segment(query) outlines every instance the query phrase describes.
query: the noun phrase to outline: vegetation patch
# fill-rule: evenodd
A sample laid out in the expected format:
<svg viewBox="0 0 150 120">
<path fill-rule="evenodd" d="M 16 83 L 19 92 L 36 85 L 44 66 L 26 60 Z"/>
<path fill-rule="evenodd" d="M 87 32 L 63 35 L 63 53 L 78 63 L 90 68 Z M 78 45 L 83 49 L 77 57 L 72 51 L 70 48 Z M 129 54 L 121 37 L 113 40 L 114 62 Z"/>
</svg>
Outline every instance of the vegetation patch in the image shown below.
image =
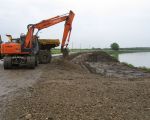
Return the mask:
<svg viewBox="0 0 150 120">
<path fill-rule="evenodd" d="M 124 62 L 121 63 L 131 68 L 134 68 L 142 70 L 145 72 L 150 72 L 150 68 L 144 67 L 145 66 L 141 67 L 135 67 L 134 65 Z"/>
<path fill-rule="evenodd" d="M 138 68 L 147 72 L 150 72 L 150 68 L 144 67 L 140 67 Z"/>
</svg>

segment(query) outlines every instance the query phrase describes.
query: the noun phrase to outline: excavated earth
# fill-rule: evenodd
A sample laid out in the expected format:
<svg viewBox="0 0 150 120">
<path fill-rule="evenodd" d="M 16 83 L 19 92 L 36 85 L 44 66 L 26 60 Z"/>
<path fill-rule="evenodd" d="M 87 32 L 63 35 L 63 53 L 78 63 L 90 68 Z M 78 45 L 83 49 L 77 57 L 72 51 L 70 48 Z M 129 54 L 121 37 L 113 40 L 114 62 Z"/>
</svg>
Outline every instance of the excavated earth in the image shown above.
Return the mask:
<svg viewBox="0 0 150 120">
<path fill-rule="evenodd" d="M 0 120 L 67 120 L 150 120 L 150 74 L 137 68 L 131 68 L 124 64 L 118 62 L 118 61 L 107 54 L 101 51 L 97 52 L 81 53 L 74 54 L 69 56 L 66 61 L 61 58 L 54 59 L 51 64 L 40 65 L 34 70 L 19 69 L 11 70 L 3 70 L 2 65 L 0 67 L 0 80 L 1 84 L 0 89 L 2 91 L 0 94 Z"/>
</svg>

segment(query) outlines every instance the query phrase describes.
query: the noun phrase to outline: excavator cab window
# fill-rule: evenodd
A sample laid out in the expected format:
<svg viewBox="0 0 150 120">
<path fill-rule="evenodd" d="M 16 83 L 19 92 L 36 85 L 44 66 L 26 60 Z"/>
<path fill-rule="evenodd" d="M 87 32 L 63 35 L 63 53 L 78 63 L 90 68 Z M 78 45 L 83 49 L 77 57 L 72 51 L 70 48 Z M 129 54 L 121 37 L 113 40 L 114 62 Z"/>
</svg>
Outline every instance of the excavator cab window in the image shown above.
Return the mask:
<svg viewBox="0 0 150 120">
<path fill-rule="evenodd" d="M 0 34 L 0 45 L 2 43 L 2 39 Z"/>
<path fill-rule="evenodd" d="M 20 41 L 22 47 L 24 45 L 26 36 L 24 35 L 20 35 Z"/>
<path fill-rule="evenodd" d="M 12 42 L 15 43 L 20 43 L 20 38 L 15 38 L 17 39 L 12 39 Z"/>
</svg>

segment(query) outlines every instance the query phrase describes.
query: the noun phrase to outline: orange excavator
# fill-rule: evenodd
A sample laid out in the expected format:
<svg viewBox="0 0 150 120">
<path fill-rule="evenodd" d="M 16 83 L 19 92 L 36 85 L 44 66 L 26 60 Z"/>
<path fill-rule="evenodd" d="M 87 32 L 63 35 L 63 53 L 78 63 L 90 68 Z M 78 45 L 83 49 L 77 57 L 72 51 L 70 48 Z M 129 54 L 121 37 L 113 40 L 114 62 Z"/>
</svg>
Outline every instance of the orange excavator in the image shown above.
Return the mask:
<svg viewBox="0 0 150 120">
<path fill-rule="evenodd" d="M 20 37 L 21 38 L 13 39 L 10 42 L 4 43 L 1 44 L 1 54 L 4 55 L 4 69 L 9 69 L 13 67 L 13 66 L 24 65 L 28 67 L 29 68 L 36 68 L 34 67 L 38 65 L 38 63 L 42 63 L 42 59 L 39 60 L 39 56 L 42 56 L 43 52 L 44 51 L 45 51 L 44 54 L 50 54 L 46 59 L 50 60 L 51 54 L 52 53 L 46 51 L 52 48 L 51 47 L 50 45 L 42 47 L 42 49 L 40 46 L 38 36 L 38 32 L 43 29 L 54 25 L 59 23 L 65 21 L 65 23 L 62 41 L 61 44 L 61 51 L 63 54 L 63 56 L 67 56 L 68 54 L 68 45 L 71 33 L 72 25 L 73 20 L 75 15 L 72 10 L 67 14 L 63 14 L 65 15 L 58 16 L 45 20 L 42 21 L 36 24 L 29 24 L 27 27 L 28 30 L 26 35 L 21 34 Z M 35 34 L 34 32 L 37 30 L 37 31 Z M 43 59 L 45 59 L 44 57 Z"/>
</svg>

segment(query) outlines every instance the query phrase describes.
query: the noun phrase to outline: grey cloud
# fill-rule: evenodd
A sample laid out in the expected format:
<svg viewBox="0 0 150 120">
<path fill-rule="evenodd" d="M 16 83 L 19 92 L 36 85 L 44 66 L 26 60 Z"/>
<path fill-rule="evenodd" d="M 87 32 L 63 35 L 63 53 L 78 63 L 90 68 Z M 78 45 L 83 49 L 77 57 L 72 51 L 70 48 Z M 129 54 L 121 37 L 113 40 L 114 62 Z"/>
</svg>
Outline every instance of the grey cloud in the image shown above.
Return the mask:
<svg viewBox="0 0 150 120">
<path fill-rule="evenodd" d="M 26 26 L 31 23 L 35 23 L 47 18 L 57 16 L 55 15 L 63 14 L 67 12 L 71 9 L 76 13 L 75 19 L 73 23 L 73 29 L 71 38 L 71 42 L 74 46 L 79 48 L 81 46 L 85 48 L 89 47 L 108 47 L 113 42 L 117 42 L 122 46 L 120 47 L 149 46 L 150 44 L 150 33 L 149 35 L 150 27 L 149 23 L 150 19 L 150 10 L 149 6 L 150 2 L 147 0 L 118 0 L 114 0 L 114 2 L 111 0 L 100 1 L 96 0 L 82 0 L 70 1 L 66 0 L 62 1 L 58 0 L 19 0 L 21 1 L 15 0 L 6 0 L 1 2 L 0 7 L 0 34 L 2 34 L 4 40 L 7 39 L 3 36 L 7 33 L 9 33 L 16 37 L 20 35 L 20 33 L 26 33 Z M 57 25 L 41 31 L 40 36 L 47 38 L 57 38 L 62 39 L 63 26 L 64 22 Z"/>
</svg>

